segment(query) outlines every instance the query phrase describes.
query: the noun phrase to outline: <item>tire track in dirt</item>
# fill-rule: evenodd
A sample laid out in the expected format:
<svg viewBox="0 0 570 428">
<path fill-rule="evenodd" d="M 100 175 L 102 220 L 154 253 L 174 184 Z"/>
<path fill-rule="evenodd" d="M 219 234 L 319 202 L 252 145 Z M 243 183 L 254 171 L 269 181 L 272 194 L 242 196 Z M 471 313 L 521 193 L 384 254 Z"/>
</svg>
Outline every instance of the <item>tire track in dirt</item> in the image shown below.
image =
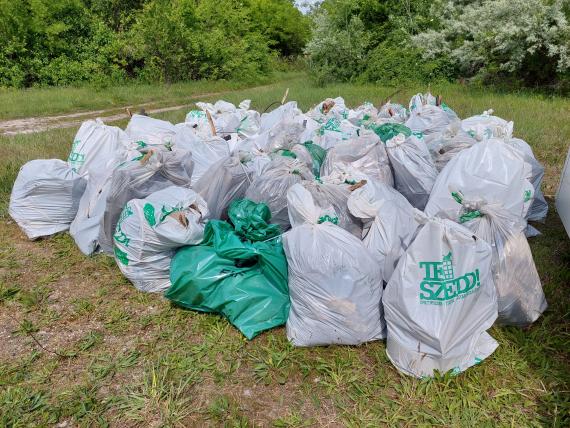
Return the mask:
<svg viewBox="0 0 570 428">
<path fill-rule="evenodd" d="M 43 132 L 54 129 L 77 127 L 85 120 L 99 118 L 106 123 L 127 119 L 129 115 L 126 110 L 129 109 L 133 110 L 141 107 L 145 107 L 157 104 L 159 103 L 149 102 L 141 104 L 105 109 L 50 116 L 22 118 L 0 121 L 0 135 L 8 136 L 22 134 L 27 134 Z M 154 114 L 178 110 L 187 108 L 194 103 L 190 103 L 146 109 L 147 114 Z M 228 90 L 224 91 L 211 92 L 192 95 L 187 98 L 189 100 L 195 100 L 227 94 L 239 90 Z M 278 82 L 267 85 L 256 86 L 249 88 L 243 88 L 250 90 L 266 88 L 277 85 L 282 82 Z"/>
</svg>

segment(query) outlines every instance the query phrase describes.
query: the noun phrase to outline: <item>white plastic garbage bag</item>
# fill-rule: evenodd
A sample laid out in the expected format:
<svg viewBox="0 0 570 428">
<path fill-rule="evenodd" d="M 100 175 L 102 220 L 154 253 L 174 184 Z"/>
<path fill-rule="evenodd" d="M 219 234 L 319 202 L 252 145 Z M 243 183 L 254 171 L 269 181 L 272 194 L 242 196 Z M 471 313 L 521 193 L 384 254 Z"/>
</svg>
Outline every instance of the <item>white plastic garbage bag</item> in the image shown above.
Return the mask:
<svg viewBox="0 0 570 428">
<path fill-rule="evenodd" d="M 209 124 L 207 118 L 205 111 L 201 110 L 192 110 L 185 116 L 185 123 L 197 132 L 200 133 L 207 133 Z"/>
<path fill-rule="evenodd" d="M 395 188 L 403 194 L 414 207 L 423 210 L 427 202 L 437 176 L 437 172 L 425 142 L 414 134 L 405 136 L 402 132 L 386 142 L 386 149 L 392 168 L 394 175 Z"/>
<path fill-rule="evenodd" d="M 202 134 L 196 134 L 191 126 L 186 123 L 176 125 L 177 132 L 174 146 L 176 151 L 179 149 L 191 152 L 194 165 L 192 176 L 193 183 L 196 183 L 209 169 L 213 165 L 218 161 L 230 155 L 230 148 L 227 141 L 220 137 L 214 137 Z"/>
<path fill-rule="evenodd" d="M 94 170 L 90 175 L 84 192 L 80 200 L 77 213 L 69 228 L 69 232 L 81 252 L 86 255 L 90 255 L 96 252 L 99 248 L 99 237 L 109 189 L 110 189 L 111 177 L 115 169 L 129 161 L 133 162 L 142 159 L 143 155 L 139 152 L 135 150 L 119 150 L 112 159 L 108 161 L 104 168 L 98 170 Z"/>
<path fill-rule="evenodd" d="M 463 150 L 472 146 L 478 142 L 463 130 L 459 121 L 451 122 L 441 133 L 433 134 L 428 138 L 426 138 L 426 143 L 435 165 L 438 172 L 442 170 L 453 157 Z"/>
<path fill-rule="evenodd" d="M 387 330 L 387 355 L 396 368 L 406 374 L 418 377 L 432 376 L 434 371 L 458 373 L 488 357 L 499 345 L 487 332 L 497 317 L 497 299 L 491 271 L 492 251 L 490 245 L 459 224 L 446 219 L 423 219 L 425 223 L 399 262 L 384 292 L 383 300 Z"/>
<path fill-rule="evenodd" d="M 420 108 L 411 111 L 410 115 L 405 124 L 408 127 L 414 131 L 421 132 L 425 135 L 428 135 L 440 132 L 450 123 L 450 119 L 446 111 L 439 106 L 432 105 L 424 105 Z"/>
<path fill-rule="evenodd" d="M 360 239 L 362 235 L 362 222 L 349 211 L 348 206 L 348 199 L 353 189 L 361 186 L 362 182 L 351 185 L 344 183 L 338 183 L 329 181 L 328 177 L 324 177 L 320 180 L 304 181 L 300 183 L 305 189 L 309 191 L 313 199 L 314 204 L 322 210 L 332 207 L 336 214 L 338 220 L 337 225 Z"/>
<path fill-rule="evenodd" d="M 385 281 L 389 280 L 400 258 L 410 244 L 419 225 L 415 214 L 415 210 L 402 194 L 391 187 L 382 182 L 376 181 L 368 181 L 364 186 L 352 192 L 348 199 L 348 208 L 354 216 L 361 219 L 364 223 L 363 234 L 363 243 L 371 251 L 382 268 Z"/>
<path fill-rule="evenodd" d="M 368 179 L 373 179 L 381 181 L 391 186 L 395 185 L 386 149 L 378 136 L 372 131 L 365 130 L 358 136 L 354 137 L 347 141 L 337 145 L 329 150 L 323 167 L 323 175 L 341 175 L 349 171 L 357 171 L 362 174 L 351 179 L 355 180 Z"/>
<path fill-rule="evenodd" d="M 138 150 L 145 151 L 149 148 L 159 149 L 167 149 L 173 146 L 176 133 L 176 128 L 172 123 L 143 115 L 137 114 L 133 114 L 125 130 L 129 137 L 134 141 L 137 146 Z"/>
<path fill-rule="evenodd" d="M 209 209 L 209 218 L 216 219 L 223 219 L 227 214 L 227 210 L 231 202 L 235 199 L 243 198 L 247 190 L 253 179 L 253 174 L 251 166 L 245 164 L 246 160 L 237 155 L 234 155 L 217 161 L 201 178 L 192 188 L 198 192 L 205 201 Z"/>
<path fill-rule="evenodd" d="M 312 133 L 310 140 L 327 150 L 337 145 L 358 135 L 360 128 L 354 125 L 347 120 L 343 119 L 339 119 L 336 117 L 331 117 Z"/>
<path fill-rule="evenodd" d="M 205 202 L 196 192 L 187 188 L 172 186 L 149 195 L 144 199 L 133 199 L 126 204 L 119 218 L 114 235 L 114 256 L 121 271 L 133 284 L 139 290 L 149 292 L 162 292 L 170 286 L 170 263 L 176 249 L 183 246 L 199 244 L 203 238 L 204 226 L 203 219 L 208 212 Z"/>
<path fill-rule="evenodd" d="M 347 119 L 354 125 L 361 126 L 365 123 L 374 122 L 378 120 L 379 111 L 374 106 L 371 102 L 366 102 L 352 110 L 348 110 L 348 115 Z"/>
<path fill-rule="evenodd" d="M 531 147 L 522 139 L 514 138 L 506 139 L 505 142 L 519 151 L 522 155 L 524 159 L 531 167 L 531 176 L 527 177 L 535 189 L 532 203 L 527 214 L 527 219 L 533 221 L 544 222 L 548 213 L 548 205 L 541 190 L 541 186 L 544 175 L 544 168 L 535 157 Z"/>
<path fill-rule="evenodd" d="M 111 183 L 110 176 L 105 179 L 99 180 L 92 177 L 88 181 L 85 191 L 80 200 L 77 213 L 70 226 L 69 231 L 76 244 L 82 253 L 86 255 L 92 255 L 99 249 L 99 242 L 100 230 L 105 210 L 107 198 Z"/>
<path fill-rule="evenodd" d="M 304 180 L 311 180 L 314 178 L 306 164 L 296 159 L 282 157 L 271 162 L 265 170 L 263 174 L 254 179 L 245 194 L 245 197 L 255 202 L 263 202 L 268 206 L 271 212 L 271 222 L 280 225 L 283 231 L 289 230 L 290 226 L 287 205 L 287 192 L 290 187 Z"/>
<path fill-rule="evenodd" d="M 517 150 L 498 139 L 492 139 L 475 144 L 470 148 L 462 151 L 450 161 L 438 176 L 425 209 L 426 215 L 447 218 L 455 221 L 460 215 L 461 207 L 452 196 L 452 192 L 461 191 L 467 200 L 475 200 L 483 195 L 490 204 L 500 203 L 504 208 L 514 215 L 524 218 L 533 200 L 534 188 L 527 178 L 530 174 L 530 165 L 525 162 Z"/>
<path fill-rule="evenodd" d="M 283 236 L 283 244 L 288 263 L 291 306 L 286 326 L 287 336 L 294 346 L 318 346 L 335 344 L 358 345 L 365 342 L 384 338 L 384 325 L 381 312 L 382 286 L 382 271 L 370 253 L 358 239 L 335 224 L 336 215 L 332 208 L 323 210 L 314 203 L 310 193 L 299 184 L 289 188 L 288 201 L 290 218 L 293 228 Z"/>
<path fill-rule="evenodd" d="M 481 115 L 472 116 L 466 119 L 462 120 L 461 125 L 463 130 L 478 141 L 482 141 L 492 138 L 512 138 L 513 128 L 513 121 L 509 122 L 499 117 L 493 115 L 493 110 L 484 111 Z"/>
<path fill-rule="evenodd" d="M 408 111 L 403 105 L 395 103 L 388 102 L 382 106 L 379 112 L 378 116 L 381 118 L 386 118 L 398 123 L 404 123 L 408 118 Z"/>
<path fill-rule="evenodd" d="M 105 205 L 105 209 L 99 235 L 99 244 L 102 251 L 110 254 L 113 250 L 113 237 L 118 219 L 126 203 L 133 199 L 143 199 L 155 192 L 174 185 L 189 188 L 191 184 L 191 179 L 193 167 L 192 156 L 190 152 L 155 151 L 151 150 L 143 157 L 129 161 L 118 167 L 113 173 L 111 177 Z"/>
<path fill-rule="evenodd" d="M 80 200 L 86 186 L 86 180 L 78 174 L 64 161 L 57 159 L 32 160 L 22 166 L 14 183 L 9 204 L 9 213 L 30 240 L 54 234 L 68 229 L 77 212 Z"/>
<path fill-rule="evenodd" d="M 87 177 L 93 175 L 107 175 L 110 167 L 109 162 L 113 161 L 119 154 L 119 152 L 127 150 L 129 137 L 123 130 L 117 127 L 105 125 L 101 119 L 96 119 L 83 122 L 74 139 L 71 151 L 68 158 L 68 164 L 74 171 Z"/>
<path fill-rule="evenodd" d="M 301 110 L 298 109 L 296 102 L 292 101 L 282 105 L 275 109 L 267 113 L 263 113 L 260 118 L 260 132 L 266 131 L 272 128 L 277 124 L 284 121 L 291 121 L 297 116 L 302 114 Z"/>
<path fill-rule="evenodd" d="M 327 98 L 305 114 L 310 118 L 315 120 L 320 123 L 323 123 L 332 118 L 341 119 L 347 119 L 349 112 L 342 97 L 333 98 Z"/>
<path fill-rule="evenodd" d="M 524 234 L 525 224 L 523 219 L 514 215 L 499 204 L 487 204 L 484 194 L 478 200 L 468 200 L 459 192 L 454 195 L 458 203 L 462 205 L 461 215 L 457 220 L 483 240 L 490 244 L 493 250 L 492 269 L 498 296 L 498 323 L 503 324 L 524 327 L 533 323 L 547 309 L 547 304 L 529 245 Z"/>
</svg>

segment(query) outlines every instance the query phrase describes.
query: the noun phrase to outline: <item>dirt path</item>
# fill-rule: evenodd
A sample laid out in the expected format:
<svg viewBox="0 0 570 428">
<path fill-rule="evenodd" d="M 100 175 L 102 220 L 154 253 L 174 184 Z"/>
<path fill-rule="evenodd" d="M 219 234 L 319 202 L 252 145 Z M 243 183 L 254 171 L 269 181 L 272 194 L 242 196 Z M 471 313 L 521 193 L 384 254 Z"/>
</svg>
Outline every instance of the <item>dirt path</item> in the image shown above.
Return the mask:
<svg viewBox="0 0 570 428">
<path fill-rule="evenodd" d="M 130 109 L 134 112 L 141 107 L 146 107 L 158 104 L 153 102 L 149 102 L 140 104 L 114 108 L 73 113 L 61 115 L 37 117 L 23 118 L 0 121 L 0 135 L 11 135 L 37 133 L 47 131 L 53 129 L 77 127 L 84 121 L 89 119 L 100 118 L 106 123 L 125 119 L 129 117 L 126 109 Z M 188 103 L 173 106 L 150 108 L 144 108 L 148 114 L 153 114 L 183 109 L 189 107 L 193 103 Z M 228 90 L 224 91 L 204 93 L 188 96 L 187 100 L 199 100 L 210 97 L 217 96 L 233 92 L 235 90 Z M 251 90 L 265 88 L 276 85 L 277 83 L 264 85 L 247 88 Z"/>
</svg>

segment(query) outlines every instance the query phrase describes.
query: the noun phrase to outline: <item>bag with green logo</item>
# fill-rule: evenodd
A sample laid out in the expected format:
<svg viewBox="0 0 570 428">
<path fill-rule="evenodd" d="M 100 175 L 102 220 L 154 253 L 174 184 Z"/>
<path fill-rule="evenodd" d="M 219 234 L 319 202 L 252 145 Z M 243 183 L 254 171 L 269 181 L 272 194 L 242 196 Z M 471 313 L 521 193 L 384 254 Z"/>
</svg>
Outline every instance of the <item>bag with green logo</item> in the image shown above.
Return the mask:
<svg viewBox="0 0 570 428">
<path fill-rule="evenodd" d="M 368 181 L 364 186 L 352 192 L 348 199 L 348 208 L 353 215 L 364 222 L 363 233 L 363 244 L 372 251 L 381 267 L 385 281 L 389 280 L 400 258 L 411 242 L 419 225 L 415 214 L 415 210 L 402 194 L 391 187 L 382 182 L 376 181 Z"/>
<path fill-rule="evenodd" d="M 497 297 L 491 269 L 492 259 L 492 249 L 488 243 L 474 235 L 470 230 L 450 220 L 425 218 L 417 211 L 419 221 L 425 223 L 418 232 L 414 240 L 400 260 L 384 292 L 383 301 L 387 330 L 387 355 L 396 368 L 406 374 L 418 377 L 432 376 L 435 369 L 442 373 L 451 370 L 458 373 L 488 357 L 499 344 L 486 332 L 497 318 Z"/>
<path fill-rule="evenodd" d="M 462 206 L 452 197 L 452 192 L 460 190 L 467 200 L 476 200 L 484 197 L 488 203 L 493 204 L 499 203 L 514 216 L 525 218 L 534 199 L 534 188 L 529 179 L 532 175 L 531 166 L 525 162 L 520 152 L 503 141 L 496 139 L 491 139 L 476 144 L 469 148 L 462 151 L 453 158 L 440 173 L 435 182 L 425 210 L 426 215 L 450 219 L 456 222 L 461 214 Z"/>
<path fill-rule="evenodd" d="M 323 180 L 301 181 L 301 185 L 310 192 L 314 203 L 318 208 L 324 210 L 330 207 L 334 210 L 338 219 L 337 225 L 350 233 L 360 239 L 362 235 L 362 223 L 360 219 L 351 214 L 347 206 L 347 202 L 351 193 L 352 186 L 358 183 L 340 183 L 329 181 L 329 177 L 323 177 Z"/>
<path fill-rule="evenodd" d="M 281 325 L 286 322 L 290 306 L 287 279 L 287 263 L 283 250 L 279 228 L 269 223 L 269 209 L 263 204 L 258 204 L 245 200 L 237 200 L 229 207 L 229 215 L 233 225 L 224 221 L 210 220 L 205 227 L 204 239 L 201 245 L 180 248 L 172 260 L 170 274 L 172 285 L 164 296 L 178 305 L 198 311 L 218 313 L 223 315 L 250 340 L 265 330 Z"/>
<path fill-rule="evenodd" d="M 271 212 L 271 218 L 273 222 L 281 226 L 284 232 L 290 228 L 287 206 L 287 191 L 291 186 L 304 180 L 309 180 L 313 179 L 313 175 L 304 163 L 292 158 L 282 157 L 271 162 L 261 176 L 255 178 L 246 192 L 245 197 L 255 202 L 261 202 L 266 204 L 269 208 Z"/>
<path fill-rule="evenodd" d="M 127 202 L 133 199 L 143 199 L 153 193 L 171 186 L 190 187 L 193 168 L 192 156 L 190 152 L 154 151 L 150 150 L 147 154 L 128 161 L 118 167 L 113 173 L 111 178 L 99 235 L 99 243 L 101 250 L 107 253 L 113 253 L 113 237 L 118 219 Z"/>
<path fill-rule="evenodd" d="M 363 179 L 370 179 L 382 181 L 391 186 L 395 185 L 392 172 L 385 147 L 378 136 L 373 132 L 368 130 L 363 130 L 359 136 L 354 137 L 347 141 L 339 144 L 332 148 L 327 153 L 327 157 L 323 166 L 323 175 L 339 178 L 343 181 L 348 179 L 349 180 L 359 181 Z"/>
<path fill-rule="evenodd" d="M 322 209 L 315 203 L 311 194 L 299 183 L 289 189 L 288 196 L 289 215 L 293 227 L 283 238 L 289 269 L 289 288 L 291 299 L 291 308 L 287 322 L 287 337 L 294 346 L 323 346 L 333 344 L 357 345 L 384 337 L 384 324 L 381 313 L 382 285 L 383 278 L 378 264 L 359 239 L 337 226 L 338 218 L 332 207 Z"/>
<path fill-rule="evenodd" d="M 165 150 L 170 149 L 173 145 L 176 133 L 176 128 L 172 123 L 143 115 L 139 114 L 133 114 L 125 130 L 127 134 L 138 146 L 138 150 L 145 152 L 151 148 L 158 150 Z"/>
<path fill-rule="evenodd" d="M 112 169 L 114 161 L 118 157 L 129 148 L 129 137 L 123 130 L 117 127 L 105 125 L 101 119 L 84 121 L 74 138 L 72 148 L 68 158 L 68 164 L 72 167 L 74 171 L 85 176 L 85 178 L 105 176 Z"/>
<path fill-rule="evenodd" d="M 489 243 L 493 250 L 492 269 L 498 296 L 498 323 L 506 325 L 513 325 L 524 327 L 533 323 L 547 308 L 546 301 L 528 242 L 524 234 L 526 223 L 523 218 L 514 215 L 499 204 L 490 204 L 484 201 L 484 197 L 474 200 L 468 200 L 458 191 L 454 196 L 458 203 L 462 205 L 462 210 L 458 221 L 482 239 Z"/>
<path fill-rule="evenodd" d="M 202 240 L 204 231 L 204 218 L 209 212 L 203 199 L 195 192 L 187 188 L 172 186 L 154 193 L 143 199 L 133 199 L 127 203 L 118 220 L 114 236 L 114 254 L 117 264 L 122 272 L 138 290 L 149 292 L 162 292 L 170 286 L 169 275 L 171 259 L 178 247 L 198 244 Z"/>
<path fill-rule="evenodd" d="M 461 121 L 461 125 L 462 129 L 475 139 L 478 141 L 484 141 L 493 138 L 499 138 L 510 139 L 512 136 L 514 123 L 511 121 L 509 122 L 497 116 L 493 116 L 493 110 L 492 109 L 483 112 L 481 115 L 472 116 Z"/>
</svg>

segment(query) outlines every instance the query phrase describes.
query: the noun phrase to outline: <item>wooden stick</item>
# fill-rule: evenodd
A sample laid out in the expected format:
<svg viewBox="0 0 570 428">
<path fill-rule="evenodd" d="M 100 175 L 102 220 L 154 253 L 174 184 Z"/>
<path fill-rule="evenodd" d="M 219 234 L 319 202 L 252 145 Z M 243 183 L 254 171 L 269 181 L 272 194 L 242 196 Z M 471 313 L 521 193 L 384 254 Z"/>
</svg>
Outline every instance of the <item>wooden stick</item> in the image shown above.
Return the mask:
<svg viewBox="0 0 570 428">
<path fill-rule="evenodd" d="M 361 180 L 361 181 L 355 184 L 350 186 L 349 189 L 351 192 L 356 190 L 362 187 L 366 184 L 367 184 L 367 180 Z"/>
<path fill-rule="evenodd" d="M 210 113 L 207 109 L 206 112 L 206 114 L 211 130 L 213 136 L 215 136 L 217 135 L 214 123 Z"/>
<path fill-rule="evenodd" d="M 140 161 L 141 165 L 144 165 L 149 161 L 150 157 L 154 154 L 154 152 L 151 148 L 143 157 Z"/>
<path fill-rule="evenodd" d="M 283 105 L 285 102 L 288 96 L 289 90 L 289 88 L 287 88 L 283 97 L 281 101 L 281 105 Z"/>
</svg>

